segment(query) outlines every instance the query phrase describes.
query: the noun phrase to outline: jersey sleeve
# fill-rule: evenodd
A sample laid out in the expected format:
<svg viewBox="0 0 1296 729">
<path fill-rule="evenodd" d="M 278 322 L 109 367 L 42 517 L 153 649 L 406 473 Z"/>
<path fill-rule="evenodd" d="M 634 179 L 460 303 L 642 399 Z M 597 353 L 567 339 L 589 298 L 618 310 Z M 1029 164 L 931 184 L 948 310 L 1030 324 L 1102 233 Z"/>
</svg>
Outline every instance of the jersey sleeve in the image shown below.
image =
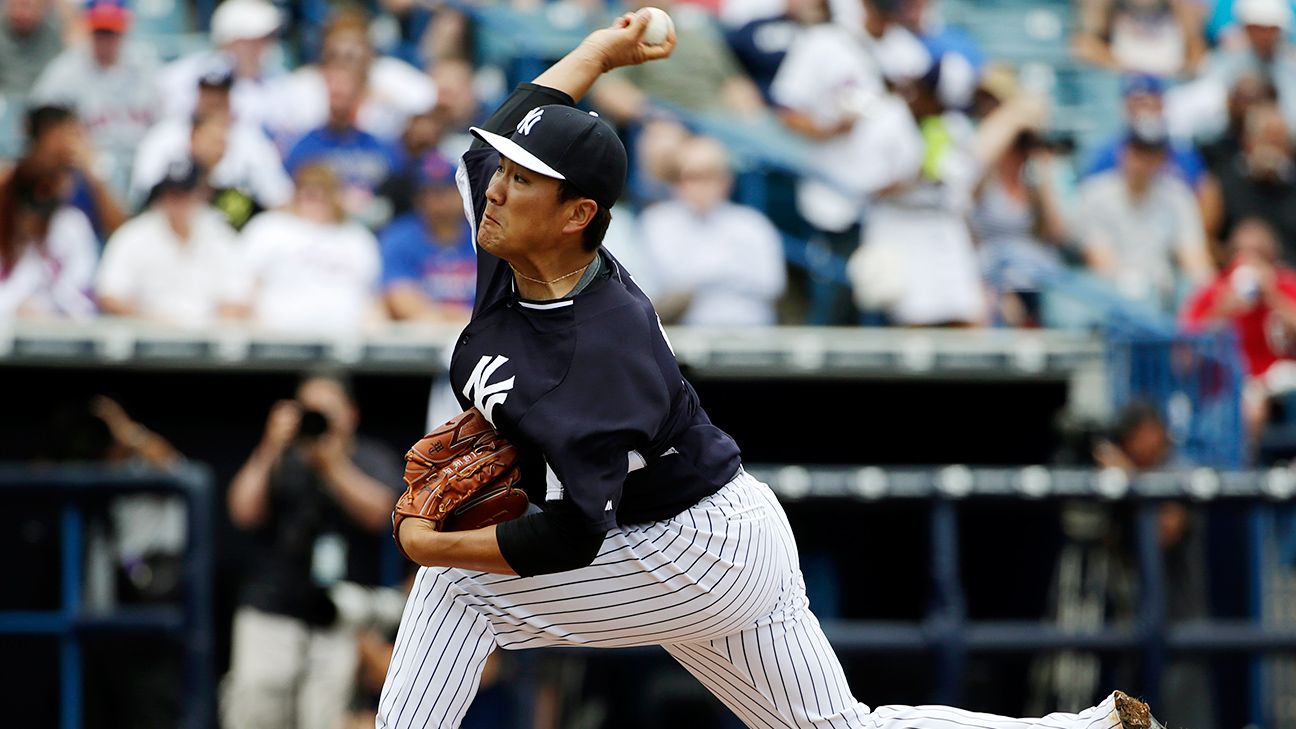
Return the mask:
<svg viewBox="0 0 1296 729">
<path fill-rule="evenodd" d="M 580 336 L 588 343 L 577 342 L 572 365 L 562 383 L 537 403 L 520 424 L 523 431 L 542 448 L 546 465 L 546 501 L 562 501 L 590 531 L 605 531 L 617 525 L 617 513 L 633 452 L 644 450 L 669 416 L 670 393 L 651 352 L 641 351 L 631 343 L 652 341 L 647 324 L 629 310 L 621 315 L 608 314 L 599 327 L 583 329 Z"/>
</svg>

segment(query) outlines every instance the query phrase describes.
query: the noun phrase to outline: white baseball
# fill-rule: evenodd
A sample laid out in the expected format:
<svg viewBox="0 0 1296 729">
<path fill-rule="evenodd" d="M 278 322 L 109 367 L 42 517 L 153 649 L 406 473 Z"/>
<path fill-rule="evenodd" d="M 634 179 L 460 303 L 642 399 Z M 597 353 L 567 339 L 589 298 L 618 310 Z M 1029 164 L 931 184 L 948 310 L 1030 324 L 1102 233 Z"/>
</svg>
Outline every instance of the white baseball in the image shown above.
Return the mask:
<svg viewBox="0 0 1296 729">
<path fill-rule="evenodd" d="M 665 43 L 669 32 L 674 27 L 671 18 L 664 10 L 654 7 L 647 7 L 640 11 L 650 13 L 649 22 L 640 40 L 646 45 L 660 45 Z"/>
</svg>

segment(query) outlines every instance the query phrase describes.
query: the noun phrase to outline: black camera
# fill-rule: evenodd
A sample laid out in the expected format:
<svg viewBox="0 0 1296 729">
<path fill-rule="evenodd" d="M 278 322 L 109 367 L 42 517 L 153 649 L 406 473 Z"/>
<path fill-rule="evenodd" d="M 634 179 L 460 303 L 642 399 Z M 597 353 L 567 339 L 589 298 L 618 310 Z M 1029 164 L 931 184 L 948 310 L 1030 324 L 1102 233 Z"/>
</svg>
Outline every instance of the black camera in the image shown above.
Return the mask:
<svg viewBox="0 0 1296 729">
<path fill-rule="evenodd" d="M 307 409 L 302 411 L 300 418 L 297 435 L 298 441 L 311 441 L 317 439 L 329 430 L 330 424 L 326 415 L 320 411 Z"/>
</svg>

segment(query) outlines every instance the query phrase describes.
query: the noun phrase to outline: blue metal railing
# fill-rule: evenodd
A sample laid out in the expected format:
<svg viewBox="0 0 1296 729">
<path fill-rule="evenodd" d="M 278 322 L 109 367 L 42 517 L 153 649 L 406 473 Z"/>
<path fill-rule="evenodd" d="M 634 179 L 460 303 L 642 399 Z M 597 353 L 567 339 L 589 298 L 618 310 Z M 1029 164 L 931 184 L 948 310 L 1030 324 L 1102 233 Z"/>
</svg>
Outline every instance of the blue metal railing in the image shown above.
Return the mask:
<svg viewBox="0 0 1296 729">
<path fill-rule="evenodd" d="M 929 504 L 931 597 L 929 609 L 922 622 L 824 621 L 825 633 L 841 653 L 886 651 L 931 654 L 935 660 L 935 700 L 959 705 L 968 657 L 973 654 L 1079 650 L 1138 655 L 1141 670 L 1139 687 L 1130 687 L 1155 704 L 1167 657 L 1184 654 L 1249 653 L 1257 659 L 1263 654 L 1296 652 L 1296 628 L 1265 626 L 1258 620 L 1197 620 L 1170 624 L 1166 612 L 1167 595 L 1162 553 L 1158 540 L 1158 505 L 1164 499 L 1185 499 L 1200 503 L 1248 501 L 1259 518 L 1247 520 L 1248 540 L 1255 545 L 1261 538 L 1264 519 L 1278 505 L 1289 503 L 1296 490 L 1296 476 L 1284 469 L 1267 472 L 1198 470 L 1152 472 L 1126 480 L 1120 473 L 1087 469 L 1048 470 L 1033 467 L 1012 469 L 829 467 L 750 465 L 747 470 L 772 486 L 785 503 L 803 499 L 926 500 Z M 1004 499 L 1086 499 L 1110 502 L 1127 499 L 1137 502 L 1134 545 L 1140 595 L 1133 620 L 1086 630 L 1072 630 L 1042 621 L 968 620 L 961 574 L 959 505 L 965 500 Z M 1264 726 L 1260 683 L 1253 681 L 1253 725 Z"/>
<path fill-rule="evenodd" d="M 169 473 L 115 470 L 99 465 L 35 468 L 0 464 L 0 499 L 8 506 L 20 498 L 26 503 L 58 505 L 61 554 L 61 596 L 58 610 L 0 611 L 0 635 L 45 635 L 59 640 L 60 729 L 80 729 L 83 716 L 82 637 L 90 633 L 153 633 L 179 637 L 185 652 L 185 679 L 183 728 L 204 729 L 215 715 L 213 667 L 213 585 L 214 543 L 211 480 L 207 469 L 190 464 Z M 182 605 L 142 608 L 125 608 L 107 612 L 90 612 L 82 605 L 83 563 L 83 508 L 117 496 L 142 492 L 177 494 L 187 500 L 187 533 Z"/>
</svg>

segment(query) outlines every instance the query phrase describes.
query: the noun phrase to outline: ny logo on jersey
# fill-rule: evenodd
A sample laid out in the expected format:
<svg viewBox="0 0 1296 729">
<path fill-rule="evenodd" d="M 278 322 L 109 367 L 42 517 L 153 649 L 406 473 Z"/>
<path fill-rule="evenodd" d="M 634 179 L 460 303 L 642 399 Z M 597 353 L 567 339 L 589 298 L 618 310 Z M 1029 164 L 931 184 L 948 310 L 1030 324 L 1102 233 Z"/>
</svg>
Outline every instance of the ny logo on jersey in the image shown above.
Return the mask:
<svg viewBox="0 0 1296 729">
<path fill-rule="evenodd" d="M 509 391 L 514 387 L 515 376 L 492 384 L 488 381 L 501 366 L 509 361 L 508 357 L 484 355 L 479 360 L 462 391 L 464 396 L 471 399 L 476 407 L 494 427 L 493 408 L 505 402 Z"/>
<path fill-rule="evenodd" d="M 526 115 L 519 123 L 516 128 L 517 132 L 524 135 L 529 135 L 532 129 L 540 120 L 544 112 L 543 108 L 534 108 L 526 114 Z"/>
</svg>

